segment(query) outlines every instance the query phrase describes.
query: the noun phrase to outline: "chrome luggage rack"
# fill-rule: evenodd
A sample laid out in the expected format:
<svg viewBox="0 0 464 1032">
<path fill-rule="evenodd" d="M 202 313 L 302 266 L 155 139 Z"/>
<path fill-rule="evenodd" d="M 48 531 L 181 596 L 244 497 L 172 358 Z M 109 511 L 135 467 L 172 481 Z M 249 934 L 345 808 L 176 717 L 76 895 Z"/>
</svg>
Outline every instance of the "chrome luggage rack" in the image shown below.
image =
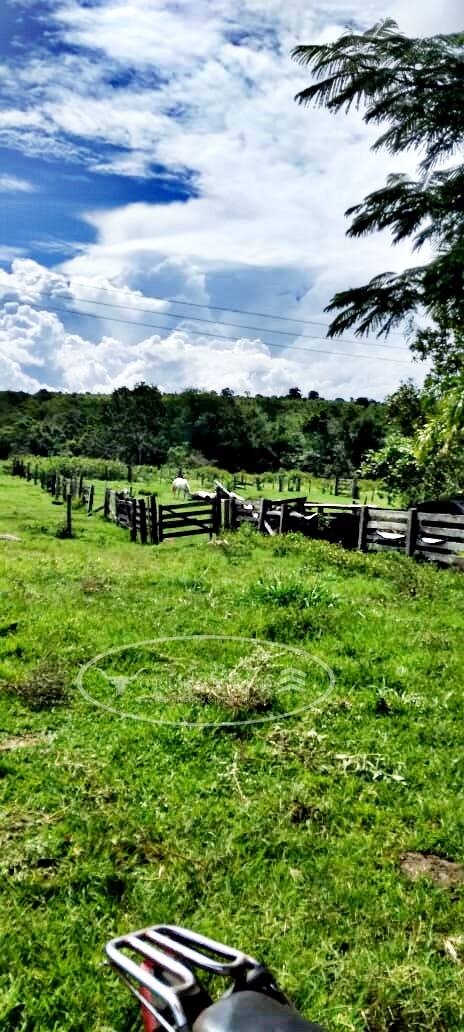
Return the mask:
<svg viewBox="0 0 464 1032">
<path fill-rule="evenodd" d="M 245 954 L 199 934 L 175 925 L 155 925 L 114 939 L 106 945 L 106 954 L 110 965 L 156 1022 L 168 1032 L 187 1032 L 201 1012 L 214 1001 L 195 976 L 197 970 L 228 979 L 229 984 L 222 997 L 247 989 L 263 993 L 284 1004 L 288 1004 L 288 1000 L 280 990 L 266 967 Z"/>
</svg>

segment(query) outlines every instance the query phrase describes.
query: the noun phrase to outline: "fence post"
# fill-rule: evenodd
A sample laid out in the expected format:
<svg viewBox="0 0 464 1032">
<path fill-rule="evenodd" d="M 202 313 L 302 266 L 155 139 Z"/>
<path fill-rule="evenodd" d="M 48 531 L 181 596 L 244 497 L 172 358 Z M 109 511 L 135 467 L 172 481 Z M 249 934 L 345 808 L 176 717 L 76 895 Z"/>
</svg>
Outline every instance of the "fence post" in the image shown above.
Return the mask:
<svg viewBox="0 0 464 1032">
<path fill-rule="evenodd" d="M 68 537 L 72 537 L 72 496 L 69 492 L 66 497 L 66 533 Z"/>
<path fill-rule="evenodd" d="M 136 499 L 132 499 L 131 503 L 130 516 L 130 540 L 135 543 L 137 539 L 137 503 Z"/>
<path fill-rule="evenodd" d="M 106 487 L 105 491 L 103 509 L 103 517 L 108 520 L 110 516 L 110 489 Z"/>
<path fill-rule="evenodd" d="M 264 532 L 265 527 L 264 527 L 268 505 L 268 499 L 262 498 L 260 502 L 258 520 L 258 531 Z"/>
<path fill-rule="evenodd" d="M 220 491 L 218 488 L 216 491 L 216 496 L 213 502 L 213 525 L 212 530 L 215 535 L 219 535 L 221 530 L 222 501 Z"/>
<path fill-rule="evenodd" d="M 287 502 L 282 502 L 279 523 L 279 534 L 285 533 L 287 529 L 289 520 L 288 517 L 289 508 Z"/>
<path fill-rule="evenodd" d="M 414 553 L 417 539 L 418 521 L 417 508 L 413 507 L 408 510 L 406 537 L 405 550 L 407 556 L 412 557 Z"/>
<path fill-rule="evenodd" d="M 87 507 L 87 515 L 91 515 L 93 510 L 94 499 L 94 495 L 95 489 L 92 483 L 89 488 L 88 502 Z"/>
<path fill-rule="evenodd" d="M 147 534 L 147 525 L 146 504 L 144 499 L 139 499 L 137 503 L 139 510 L 139 515 L 140 537 L 142 544 L 146 544 L 148 535 Z"/>
<path fill-rule="evenodd" d="M 369 514 L 369 509 L 367 505 L 363 505 L 360 509 L 359 516 L 358 548 L 358 550 L 365 552 L 367 549 L 367 533 Z"/>
<path fill-rule="evenodd" d="M 154 493 L 150 497 L 149 507 L 150 505 L 151 540 L 153 544 L 159 544 L 158 527 L 158 518 L 156 496 Z"/>
<path fill-rule="evenodd" d="M 229 498 L 229 514 L 230 528 L 232 531 L 237 529 L 237 502 L 235 498 Z"/>
<path fill-rule="evenodd" d="M 231 507 L 229 498 L 225 498 L 222 504 L 223 506 L 223 512 L 222 516 L 223 524 L 223 528 L 228 531 L 231 527 L 230 512 Z"/>
</svg>

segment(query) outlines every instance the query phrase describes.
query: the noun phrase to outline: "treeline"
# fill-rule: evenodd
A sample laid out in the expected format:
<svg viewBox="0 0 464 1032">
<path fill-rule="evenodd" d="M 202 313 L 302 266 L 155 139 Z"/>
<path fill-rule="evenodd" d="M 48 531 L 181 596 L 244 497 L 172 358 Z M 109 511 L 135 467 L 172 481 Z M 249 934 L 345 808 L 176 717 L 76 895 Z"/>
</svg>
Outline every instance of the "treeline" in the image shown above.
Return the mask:
<svg viewBox="0 0 464 1032">
<path fill-rule="evenodd" d="M 304 399 L 296 387 L 286 396 L 237 396 L 228 388 L 219 393 L 189 389 L 176 394 L 164 394 L 156 387 L 141 383 L 133 389 L 119 388 L 109 396 L 58 393 L 42 390 L 33 395 L 10 391 L 0 392 L 0 455 L 4 460 L 13 454 L 48 455 L 84 455 L 127 463 L 160 465 L 166 462 L 210 463 L 231 471 L 245 469 L 256 472 L 295 468 L 322 475 L 351 473 L 359 468 L 366 453 L 383 446 L 387 420 L 385 406 L 368 398 L 324 400 L 314 390 Z"/>
</svg>

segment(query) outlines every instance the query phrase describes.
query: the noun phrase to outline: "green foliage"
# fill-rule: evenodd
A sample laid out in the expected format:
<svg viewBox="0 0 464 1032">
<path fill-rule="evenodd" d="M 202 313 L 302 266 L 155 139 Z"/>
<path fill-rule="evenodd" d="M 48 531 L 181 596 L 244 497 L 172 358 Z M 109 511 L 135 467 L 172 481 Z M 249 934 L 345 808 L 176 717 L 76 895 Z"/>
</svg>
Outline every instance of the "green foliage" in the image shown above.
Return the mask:
<svg viewBox="0 0 464 1032">
<path fill-rule="evenodd" d="M 387 411 L 394 428 L 388 436 L 382 448 L 367 454 L 363 466 L 363 474 L 381 479 L 390 494 L 397 493 L 406 504 L 425 497 L 459 494 L 464 490 L 464 372 L 452 374 L 447 368 L 440 377 L 437 366 L 427 380 L 424 388 L 421 392 L 410 383 L 403 384 L 387 401 Z"/>
<path fill-rule="evenodd" d="M 288 578 L 274 577 L 268 580 L 258 579 L 248 596 L 251 601 L 258 604 L 268 603 L 281 607 L 295 606 L 306 609 L 322 605 L 326 607 L 334 605 L 336 598 L 322 583 L 307 584 L 296 578 Z"/>
<path fill-rule="evenodd" d="M 423 473 L 415 453 L 413 441 L 409 438 L 393 432 L 387 439 L 383 448 L 374 453 L 368 454 L 363 465 L 363 475 L 371 476 L 382 480 L 386 487 L 389 495 L 399 494 L 407 506 L 418 496 L 423 480 Z"/>
<path fill-rule="evenodd" d="M 296 96 L 299 103 L 320 105 L 333 112 L 363 105 L 365 124 L 387 127 L 372 146 L 396 154 L 418 149 L 422 152 L 416 180 L 397 174 L 387 177 L 386 186 L 368 195 L 361 203 L 349 208 L 346 214 L 352 219 L 348 235 L 357 238 L 374 231 L 390 229 L 394 243 L 410 238 L 416 251 L 431 243 L 435 255 L 427 264 L 409 268 L 400 274 L 386 272 L 374 277 L 367 285 L 341 291 L 334 296 L 326 311 L 338 311 L 330 326 L 329 335 L 336 335 L 354 326 L 359 335 L 375 329 L 384 334 L 421 306 L 438 322 L 452 328 L 464 326 L 464 168 L 462 164 L 439 171 L 436 167 L 440 161 L 448 161 L 462 146 L 464 138 L 464 34 L 458 33 L 427 38 L 409 38 L 400 33 L 395 22 L 388 18 L 362 34 L 346 31 L 334 43 L 297 46 L 292 55 L 312 72 L 314 82 Z"/>
<path fill-rule="evenodd" d="M 379 446 L 383 440 L 385 416 L 383 405 L 367 399 L 357 399 L 363 403 L 289 397 L 238 397 L 231 394 L 188 390 L 175 395 L 162 395 L 156 387 L 140 384 L 132 390 L 121 388 L 108 397 L 40 392 L 33 396 L 11 392 L 0 393 L 0 439 L 3 443 L 3 455 L 20 454 L 37 457 L 40 467 L 71 476 L 78 470 L 88 476 L 125 481 L 128 466 L 164 468 L 173 476 L 180 467 L 216 468 L 225 480 L 232 473 L 246 470 L 258 473 L 290 469 L 313 472 L 317 475 L 348 474 L 358 468 L 367 449 Z"/>
<path fill-rule="evenodd" d="M 429 477 L 437 487 L 438 492 L 454 493 L 464 490 L 464 373 L 455 378 L 453 387 L 445 391 L 430 403 L 427 418 L 416 434 L 416 447 L 418 458 Z"/>
</svg>

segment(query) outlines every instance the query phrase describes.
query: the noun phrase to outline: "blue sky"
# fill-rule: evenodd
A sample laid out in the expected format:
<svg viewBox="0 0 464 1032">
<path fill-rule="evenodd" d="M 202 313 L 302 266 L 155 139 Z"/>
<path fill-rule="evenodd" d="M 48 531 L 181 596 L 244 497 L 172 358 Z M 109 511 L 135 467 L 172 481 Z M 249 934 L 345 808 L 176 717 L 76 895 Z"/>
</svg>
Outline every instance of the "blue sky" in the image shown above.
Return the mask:
<svg viewBox="0 0 464 1032">
<path fill-rule="evenodd" d="M 432 1 L 329 0 L 319 3 L 303 0 L 163 0 L 5 0 L 0 17 L 0 386 L 16 389 L 108 390 L 145 379 L 167 390 L 191 386 L 280 393 L 295 385 L 331 396 L 383 395 L 408 376 L 421 377 L 399 336 L 382 348 L 376 342 L 324 342 L 324 307 L 335 290 L 366 281 L 375 272 L 403 267 L 409 260 L 407 249 L 392 248 L 387 236 L 356 243 L 345 240 L 344 210 L 382 182 L 393 163 L 368 150 L 372 141 L 357 112 L 334 118 L 326 112 L 298 109 L 292 97 L 307 79 L 288 56 L 295 42 L 334 39 L 348 22 L 365 28 L 384 15 L 396 16 L 404 31 L 424 34 L 461 28 L 458 0 L 445 0 L 439 11 Z M 405 172 L 415 168 L 412 155 L 395 166 Z M 240 316 L 235 308 L 261 314 Z"/>
</svg>

